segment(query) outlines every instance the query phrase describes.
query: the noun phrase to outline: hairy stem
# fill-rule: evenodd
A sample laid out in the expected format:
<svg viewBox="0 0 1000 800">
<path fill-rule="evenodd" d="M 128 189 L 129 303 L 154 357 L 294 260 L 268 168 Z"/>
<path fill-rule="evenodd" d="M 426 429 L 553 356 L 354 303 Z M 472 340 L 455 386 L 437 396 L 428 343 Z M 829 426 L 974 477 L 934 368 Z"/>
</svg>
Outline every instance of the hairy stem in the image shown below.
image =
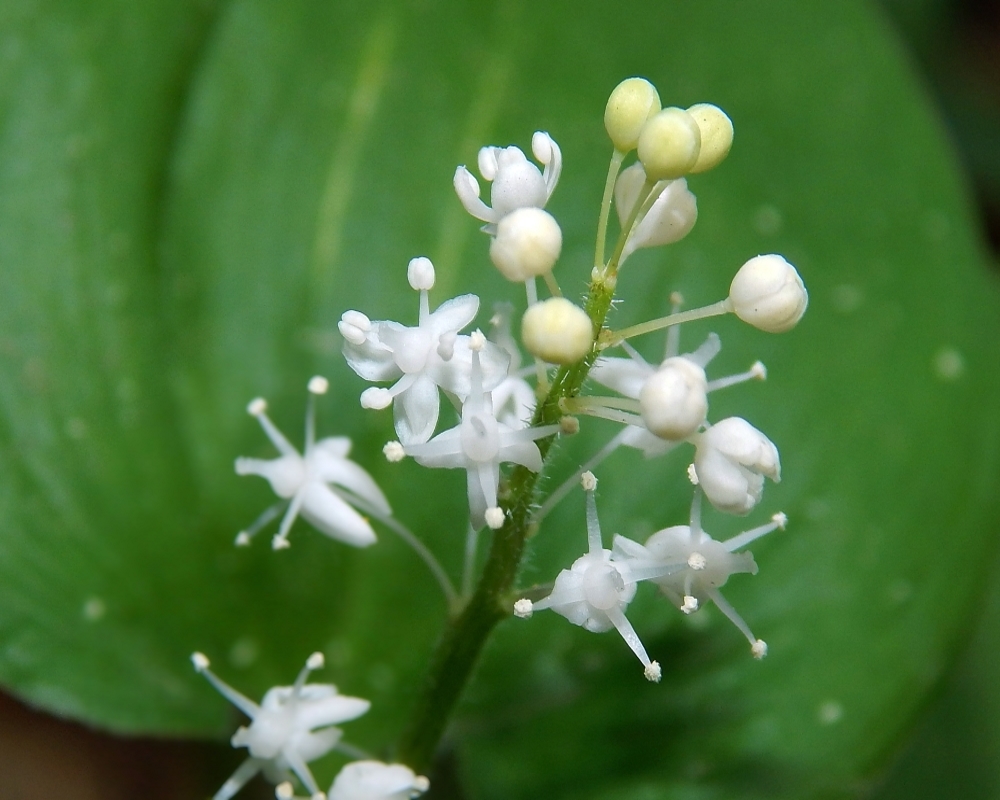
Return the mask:
<svg viewBox="0 0 1000 800">
<path fill-rule="evenodd" d="M 465 607 L 450 620 L 432 656 L 428 674 L 399 743 L 397 757 L 412 768 L 421 771 L 429 767 L 456 704 L 473 670 L 479 654 L 495 625 L 511 615 L 510 598 L 527 540 L 532 532 L 534 498 L 539 475 L 519 466 L 511 472 L 508 491 L 503 503 L 509 512 L 505 525 L 493 534 L 491 548 L 476 590 Z M 578 394 L 599 352 L 598 341 L 613 299 L 615 280 L 613 276 L 605 277 L 596 269 L 585 309 L 593 324 L 593 344 L 589 353 L 580 362 L 559 368 L 545 398 L 536 409 L 532 424 L 537 426 L 557 423 L 561 417 L 560 400 Z M 554 441 L 554 436 L 537 442 L 544 462 Z"/>
</svg>

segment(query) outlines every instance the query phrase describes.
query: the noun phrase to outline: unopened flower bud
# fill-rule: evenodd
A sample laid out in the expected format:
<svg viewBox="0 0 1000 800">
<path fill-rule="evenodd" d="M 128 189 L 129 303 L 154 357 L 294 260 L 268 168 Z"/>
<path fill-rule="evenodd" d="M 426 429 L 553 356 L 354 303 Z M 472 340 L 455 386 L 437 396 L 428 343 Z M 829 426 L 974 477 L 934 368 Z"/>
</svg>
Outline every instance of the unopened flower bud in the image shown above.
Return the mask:
<svg viewBox="0 0 1000 800">
<path fill-rule="evenodd" d="M 734 133 L 731 120 L 722 110 L 713 104 L 703 103 L 692 106 L 686 110 L 694 118 L 700 130 L 701 144 L 696 164 L 690 169 L 690 173 L 698 173 L 710 170 L 723 161 L 731 149 Z"/>
<path fill-rule="evenodd" d="M 772 333 L 785 332 L 795 326 L 805 312 L 808 302 L 808 294 L 800 277 L 795 268 L 779 255 L 772 254 L 753 257 L 741 267 L 732 281 L 729 297 L 733 310 L 740 319 L 757 328 Z"/>
<path fill-rule="evenodd" d="M 430 259 L 423 257 L 415 257 L 409 262 L 407 270 L 407 276 L 410 286 L 415 290 L 422 290 L 427 291 L 433 288 L 435 280 L 435 269 Z"/>
<path fill-rule="evenodd" d="M 522 319 L 522 341 L 529 352 L 548 363 L 569 364 L 581 359 L 591 349 L 593 333 L 591 320 L 583 309 L 563 297 L 555 297 L 537 303 L 528 308 Z"/>
<path fill-rule="evenodd" d="M 623 249 L 621 261 L 637 249 L 670 244 L 680 240 L 690 232 L 697 219 L 697 204 L 695 196 L 688 189 L 686 181 L 682 178 L 665 183 L 653 204 L 642 219 L 636 224 Z M 647 177 L 641 163 L 635 163 L 620 174 L 616 182 L 614 194 L 616 208 L 621 225 L 625 224 L 638 198 Z"/>
<path fill-rule="evenodd" d="M 661 102 L 656 89 L 650 82 L 642 78 L 635 77 L 624 80 L 615 87 L 610 96 L 606 107 L 604 119 L 607 132 L 617 150 L 625 154 L 636 148 L 641 130 L 647 121 L 661 110 Z"/>
<path fill-rule="evenodd" d="M 701 142 L 699 125 L 688 112 L 678 108 L 671 107 L 662 110 L 650 119 L 643 127 L 638 140 L 638 156 L 648 177 L 653 180 L 672 179 L 679 178 L 691 171 L 698 158 Z"/>
<path fill-rule="evenodd" d="M 559 225 L 549 213 L 537 207 L 524 207 L 507 214 L 498 224 L 497 233 L 490 246 L 490 256 L 495 266 L 509 281 L 520 282 L 549 273 L 561 253 L 562 237 Z"/>
<path fill-rule="evenodd" d="M 705 419 L 708 407 L 707 398 L 707 381 L 704 369 L 685 357 L 674 357 L 666 360 L 662 366 L 645 381 L 639 395 L 639 406 L 644 423 L 651 432 L 664 439 L 676 441 L 684 439 L 694 433 Z"/>
</svg>

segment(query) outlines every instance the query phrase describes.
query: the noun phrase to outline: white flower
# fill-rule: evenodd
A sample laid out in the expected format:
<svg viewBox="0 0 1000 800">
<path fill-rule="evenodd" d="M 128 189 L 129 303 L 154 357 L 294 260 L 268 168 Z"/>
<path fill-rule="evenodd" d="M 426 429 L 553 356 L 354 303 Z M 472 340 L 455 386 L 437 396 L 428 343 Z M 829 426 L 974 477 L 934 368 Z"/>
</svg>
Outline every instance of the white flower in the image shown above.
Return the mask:
<svg viewBox="0 0 1000 800">
<path fill-rule="evenodd" d="M 780 481 L 780 462 L 777 448 L 763 433 L 738 416 L 722 420 L 691 439 L 696 447 L 694 466 L 696 477 L 710 502 L 717 508 L 728 513 L 745 514 L 754 508 L 761 498 L 765 476 L 776 482 Z"/>
<path fill-rule="evenodd" d="M 429 780 L 425 777 L 416 775 L 411 769 L 401 764 L 388 764 L 371 760 L 350 763 L 344 766 L 335 778 L 328 796 L 330 800 L 409 800 L 418 796 L 429 788 Z"/>
<path fill-rule="evenodd" d="M 643 645 L 625 615 L 625 610 L 635 595 L 637 582 L 627 561 L 617 561 L 610 550 L 604 549 L 594 495 L 596 483 L 592 473 L 586 472 L 581 478 L 587 493 L 587 514 L 588 552 L 576 560 L 569 569 L 562 570 L 556 578 L 552 592 L 545 598 L 533 603 L 524 599 L 517 601 L 514 608 L 516 616 L 527 618 L 536 610 L 551 609 L 575 624 L 593 632 L 603 632 L 615 628 L 643 664 L 645 677 L 652 681 L 659 681 L 661 673 L 659 663 L 650 660 Z"/>
<path fill-rule="evenodd" d="M 429 306 L 428 290 L 433 284 L 433 265 L 426 257 L 411 260 L 408 272 L 411 286 L 420 292 L 419 318 L 417 327 L 407 327 L 393 321 L 373 321 L 358 311 L 345 312 L 338 327 L 345 340 L 343 352 L 350 367 L 363 379 L 374 382 L 397 381 L 391 388 L 370 388 L 361 395 L 362 406 L 381 409 L 393 404 L 396 434 L 403 445 L 425 442 L 432 436 L 437 423 L 440 405 L 438 387 L 463 399 L 470 391 L 471 354 L 468 345 L 468 337 L 457 333 L 470 324 L 478 312 L 479 298 L 470 294 L 448 300 L 431 313 Z M 491 390 L 506 377 L 507 358 L 500 348 L 489 346 L 482 355 L 483 383 Z"/>
<path fill-rule="evenodd" d="M 494 529 L 502 525 L 503 515 L 497 501 L 500 463 L 514 462 L 536 472 L 542 468 L 542 458 L 534 440 L 559 432 L 559 425 L 534 428 L 514 429 L 498 421 L 493 411 L 492 398 L 488 388 L 483 387 L 479 354 L 486 344 L 485 337 L 477 331 L 471 338 L 472 360 L 471 389 L 462 407 L 462 419 L 458 425 L 439 434 L 427 442 L 405 446 L 405 452 L 423 466 L 435 468 L 462 468 L 467 470 L 467 484 L 471 521 L 475 530 L 489 522 Z"/>
<path fill-rule="evenodd" d="M 758 569 L 751 553 L 735 551 L 779 527 L 784 528 L 787 520 L 783 514 L 775 514 L 770 523 L 739 534 L 723 542 L 716 541 L 700 527 L 700 493 L 697 489 L 692 507 L 690 524 L 670 527 L 656 532 L 642 545 L 620 536 L 614 540 L 613 558 L 628 566 L 636 580 L 650 580 L 658 585 L 664 594 L 687 615 L 699 609 L 706 600 L 711 600 L 747 638 L 755 657 L 760 658 L 766 653 L 766 645 L 755 637 L 744 620 L 725 599 L 719 590 L 734 573 L 756 574 Z"/>
<path fill-rule="evenodd" d="M 669 181 L 660 181 L 653 189 L 656 199 L 647 212 L 635 226 L 624 247 L 620 260 L 622 264 L 629 255 L 637 249 L 671 244 L 685 237 L 691 230 L 697 220 L 697 202 L 695 196 L 689 191 L 685 178 Z M 624 226 L 637 201 L 646 176 L 641 163 L 637 162 L 620 173 L 615 186 L 615 203 L 620 223 Z"/>
<path fill-rule="evenodd" d="M 535 157 L 544 167 L 544 173 L 528 160 L 520 149 L 514 146 L 504 148 L 489 146 L 481 148 L 478 157 L 479 171 L 486 180 L 491 182 L 491 208 L 480 199 L 480 187 L 478 181 L 465 166 L 458 167 L 453 178 L 454 188 L 465 209 L 474 217 L 487 223 L 483 230 L 492 235 L 497 233 L 497 225 L 504 216 L 519 208 L 528 207 L 544 208 L 555 189 L 559 179 L 562 165 L 561 151 L 556 143 L 546 132 L 536 132 L 532 138 L 532 151 Z"/>
<path fill-rule="evenodd" d="M 250 725 L 240 727 L 232 737 L 232 746 L 248 748 L 249 756 L 214 796 L 212 800 L 227 800 L 260 771 L 275 784 L 288 778 L 292 771 L 313 795 L 320 793 L 307 763 L 328 753 L 340 740 L 342 733 L 335 725 L 359 717 L 368 711 L 370 704 L 368 700 L 340 695 L 333 684 L 305 684 L 310 671 L 323 667 L 323 655 L 315 652 L 307 661 L 293 686 L 274 687 L 267 692 L 259 705 L 229 686 L 210 671 L 208 659 L 202 653 L 194 653 L 191 658 L 196 671 L 204 675 L 219 692 L 251 719 Z"/>
<path fill-rule="evenodd" d="M 281 454 L 278 458 L 270 460 L 242 457 L 236 459 L 235 470 L 238 475 L 258 475 L 268 480 L 277 495 L 287 501 L 287 510 L 272 543 L 275 550 L 287 547 L 290 528 L 299 514 L 324 534 L 357 547 L 366 547 L 376 542 L 376 536 L 367 520 L 351 506 L 357 507 L 368 513 L 389 517 L 392 513 L 388 502 L 376 483 L 365 470 L 347 458 L 352 443 L 347 437 L 331 437 L 315 442 L 315 395 L 327 392 L 327 381 L 315 376 L 309 383 L 310 394 L 306 417 L 305 449 L 302 455 L 274 425 L 266 414 L 266 402 L 259 397 L 249 404 L 248 412 L 257 418 L 265 433 Z M 285 503 L 280 503 L 265 511 L 252 526 L 238 535 L 236 541 L 238 545 L 248 544 L 252 536 L 277 516 Z"/>
</svg>

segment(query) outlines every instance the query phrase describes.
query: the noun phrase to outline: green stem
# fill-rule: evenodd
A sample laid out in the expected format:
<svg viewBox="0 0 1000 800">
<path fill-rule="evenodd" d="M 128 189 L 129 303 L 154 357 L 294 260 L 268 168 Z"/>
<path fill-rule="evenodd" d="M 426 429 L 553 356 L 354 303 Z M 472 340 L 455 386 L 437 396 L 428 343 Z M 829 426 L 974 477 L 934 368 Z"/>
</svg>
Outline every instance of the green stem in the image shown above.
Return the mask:
<svg viewBox="0 0 1000 800">
<path fill-rule="evenodd" d="M 595 267 L 604 268 L 604 255 L 608 221 L 614 189 L 617 177 L 626 154 L 615 149 L 612 156 L 606 181 L 599 218 L 595 251 Z"/>
<path fill-rule="evenodd" d="M 539 474 L 518 465 L 511 473 L 504 504 L 509 513 L 504 527 L 493 533 L 490 551 L 476 590 L 465 607 L 450 620 L 432 656 L 428 674 L 398 745 L 398 759 L 419 772 L 428 769 L 456 704 L 474 668 L 480 652 L 495 625 L 511 615 L 510 598 L 527 540 L 531 534 L 535 495 Z M 546 396 L 536 409 L 532 422 L 534 426 L 557 423 L 562 415 L 559 400 L 577 395 L 599 352 L 598 341 L 613 299 L 615 279 L 598 276 L 593 280 L 585 309 L 593 324 L 593 344 L 589 353 L 580 362 L 559 368 Z M 550 437 L 537 442 L 544 462 L 555 439 Z"/>
</svg>

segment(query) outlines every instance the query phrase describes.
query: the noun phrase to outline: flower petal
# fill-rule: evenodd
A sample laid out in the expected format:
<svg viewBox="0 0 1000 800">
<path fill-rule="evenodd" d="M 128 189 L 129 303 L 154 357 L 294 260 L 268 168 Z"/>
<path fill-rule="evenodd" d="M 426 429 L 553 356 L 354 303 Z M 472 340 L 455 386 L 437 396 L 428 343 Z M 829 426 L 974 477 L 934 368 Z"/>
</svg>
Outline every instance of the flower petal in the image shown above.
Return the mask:
<svg viewBox="0 0 1000 800">
<path fill-rule="evenodd" d="M 301 510 L 301 515 L 323 533 L 331 537 L 357 547 L 366 547 L 376 543 L 376 536 L 370 524 L 359 513 L 327 486 L 318 482 L 313 482 L 306 488 Z"/>
<path fill-rule="evenodd" d="M 404 446 L 426 442 L 430 439 L 437 424 L 439 413 L 440 399 L 437 384 L 425 374 L 421 374 L 410 387 L 397 396 L 393 404 L 395 427 L 398 439 Z"/>
</svg>

